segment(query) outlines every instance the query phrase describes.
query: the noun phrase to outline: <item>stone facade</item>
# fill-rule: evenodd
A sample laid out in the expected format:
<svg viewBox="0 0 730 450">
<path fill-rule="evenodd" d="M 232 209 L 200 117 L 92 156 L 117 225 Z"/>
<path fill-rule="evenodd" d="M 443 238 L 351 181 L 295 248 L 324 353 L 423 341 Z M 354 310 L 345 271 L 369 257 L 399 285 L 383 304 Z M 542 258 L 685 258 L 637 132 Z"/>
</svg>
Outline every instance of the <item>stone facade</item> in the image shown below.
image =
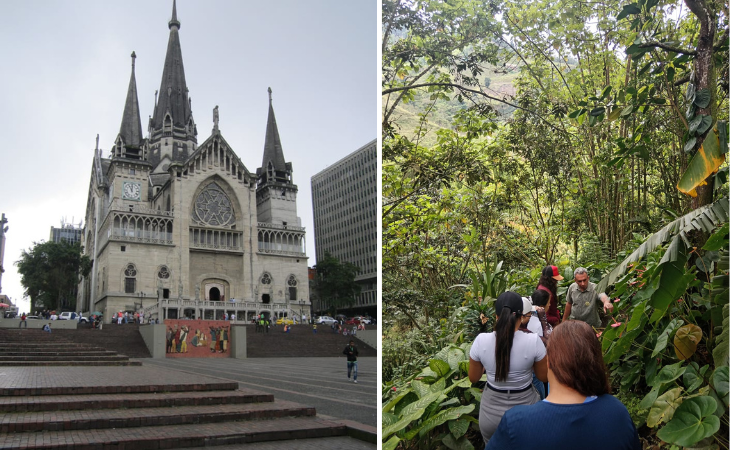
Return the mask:
<svg viewBox="0 0 730 450">
<path fill-rule="evenodd" d="M 309 305 L 305 232 L 296 211 L 297 186 L 293 183 L 291 163 L 285 163 L 269 90 L 269 113 L 262 166 L 254 173 L 247 169 L 219 131 L 216 106 L 212 135 L 199 145 L 185 82 L 178 31 L 180 26 L 173 2 L 173 17 L 169 24 L 170 36 L 159 97 L 149 123 L 147 138 L 142 137 L 134 69 L 135 57 L 132 53 L 132 72 L 120 130 L 108 158 L 104 158 L 98 144 L 94 153 L 82 245 L 93 262 L 92 273 L 80 283 L 77 310 L 100 311 L 108 318 L 117 311 L 144 312 L 146 317 L 219 319 L 227 312 L 245 320 L 262 313 L 272 316 L 288 315 L 302 301 Z"/>
</svg>

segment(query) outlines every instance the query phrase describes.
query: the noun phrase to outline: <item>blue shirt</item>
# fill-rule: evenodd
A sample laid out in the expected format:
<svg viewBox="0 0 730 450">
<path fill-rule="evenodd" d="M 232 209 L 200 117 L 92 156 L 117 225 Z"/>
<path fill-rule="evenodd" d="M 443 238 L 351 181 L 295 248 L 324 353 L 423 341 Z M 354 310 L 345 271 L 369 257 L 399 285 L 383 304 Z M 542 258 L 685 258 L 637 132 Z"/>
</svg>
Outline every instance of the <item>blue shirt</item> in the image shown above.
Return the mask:
<svg viewBox="0 0 730 450">
<path fill-rule="evenodd" d="M 505 413 L 496 431 L 487 444 L 486 450 L 519 450 L 533 448 L 544 450 L 582 450 L 586 449 L 599 450 L 642 450 L 637 431 L 626 408 L 621 402 L 611 395 L 601 395 L 591 402 L 577 404 L 555 404 L 544 401 L 528 406 L 516 406 Z"/>
</svg>

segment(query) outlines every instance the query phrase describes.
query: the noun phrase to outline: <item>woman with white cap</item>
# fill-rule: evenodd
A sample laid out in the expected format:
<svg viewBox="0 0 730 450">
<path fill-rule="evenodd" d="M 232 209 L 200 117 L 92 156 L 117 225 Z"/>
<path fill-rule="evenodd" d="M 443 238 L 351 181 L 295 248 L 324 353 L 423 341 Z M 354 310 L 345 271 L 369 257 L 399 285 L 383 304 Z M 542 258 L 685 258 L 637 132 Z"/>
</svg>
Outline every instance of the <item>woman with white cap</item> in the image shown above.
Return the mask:
<svg viewBox="0 0 730 450">
<path fill-rule="evenodd" d="M 493 332 L 479 334 L 471 347 L 469 365 L 469 378 L 472 383 L 478 382 L 486 370 L 487 383 L 481 398 L 479 421 L 480 431 L 486 444 L 498 426 L 504 412 L 517 405 L 530 405 L 539 401 L 540 397 L 532 384 L 533 369 L 539 380 L 547 381 L 547 360 L 545 347 L 539 337 L 533 333 L 518 332 L 523 314 L 523 301 L 519 294 L 507 291 L 499 296 L 495 304 L 497 319 Z"/>
</svg>

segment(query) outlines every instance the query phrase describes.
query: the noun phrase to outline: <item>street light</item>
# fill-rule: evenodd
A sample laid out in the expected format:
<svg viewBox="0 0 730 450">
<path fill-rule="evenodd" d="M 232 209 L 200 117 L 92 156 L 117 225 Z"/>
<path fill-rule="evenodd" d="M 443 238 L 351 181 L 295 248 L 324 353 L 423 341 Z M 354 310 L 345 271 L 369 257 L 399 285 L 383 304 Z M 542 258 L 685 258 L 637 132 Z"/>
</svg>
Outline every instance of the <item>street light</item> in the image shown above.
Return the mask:
<svg viewBox="0 0 730 450">
<path fill-rule="evenodd" d="M 303 307 L 304 303 L 305 303 L 303 299 L 300 299 L 298 302 L 300 306 L 300 321 L 303 325 L 304 323 L 304 321 L 302 319 Z"/>
</svg>

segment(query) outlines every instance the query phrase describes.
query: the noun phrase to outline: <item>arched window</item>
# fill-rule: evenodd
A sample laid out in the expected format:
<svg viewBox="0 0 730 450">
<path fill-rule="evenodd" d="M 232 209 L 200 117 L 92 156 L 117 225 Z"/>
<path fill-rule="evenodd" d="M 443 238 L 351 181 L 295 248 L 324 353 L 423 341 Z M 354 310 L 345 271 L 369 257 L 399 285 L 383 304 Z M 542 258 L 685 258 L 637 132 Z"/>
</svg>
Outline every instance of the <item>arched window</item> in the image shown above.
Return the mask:
<svg viewBox="0 0 730 450">
<path fill-rule="evenodd" d="M 128 264 L 126 268 L 124 273 L 125 277 L 125 293 L 136 293 L 136 278 L 137 272 L 136 267 L 132 264 Z"/>
<path fill-rule="evenodd" d="M 296 300 L 297 298 L 297 281 L 296 277 L 292 274 L 293 275 L 290 275 L 287 281 L 289 293 L 289 296 L 290 300 Z"/>
</svg>

